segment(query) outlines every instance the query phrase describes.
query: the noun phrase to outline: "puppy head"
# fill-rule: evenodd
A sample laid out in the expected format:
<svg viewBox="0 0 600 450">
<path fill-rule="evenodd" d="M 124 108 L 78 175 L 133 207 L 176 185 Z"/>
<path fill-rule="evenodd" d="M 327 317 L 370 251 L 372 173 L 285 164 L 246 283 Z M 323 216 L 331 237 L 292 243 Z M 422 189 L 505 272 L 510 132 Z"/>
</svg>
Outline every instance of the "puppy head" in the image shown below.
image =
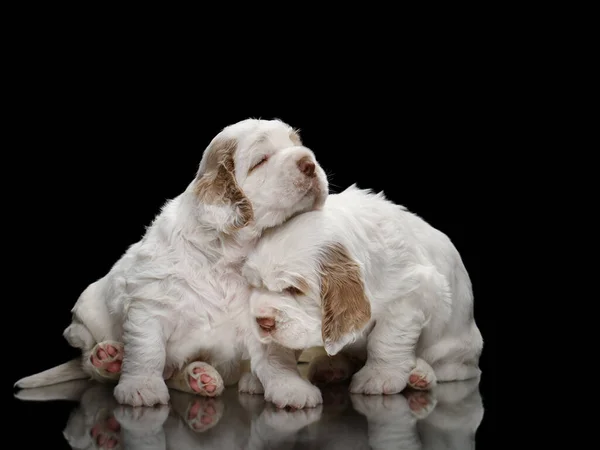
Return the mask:
<svg viewBox="0 0 600 450">
<path fill-rule="evenodd" d="M 265 120 L 247 119 L 225 128 L 213 139 L 205 151 L 192 187 L 195 195 L 212 224 L 221 231 L 231 233 L 253 223 L 259 231 L 278 225 L 298 213 L 320 208 L 328 195 L 328 183 L 324 171 L 317 162 L 312 151 L 302 145 L 298 132 L 280 120 Z"/>
<path fill-rule="evenodd" d="M 371 317 L 370 303 L 365 294 L 360 267 L 344 246 L 338 243 L 329 243 L 312 250 L 310 244 L 306 244 L 304 250 L 286 248 L 285 256 L 273 247 L 280 242 L 268 236 L 246 261 L 242 273 L 253 287 L 250 302 L 252 319 L 257 323 L 252 324 L 258 338 L 263 342 L 275 341 L 286 348 L 299 349 L 323 345 L 329 355 L 334 355 L 361 335 Z M 276 233 L 282 234 L 286 232 L 285 226 Z"/>
</svg>

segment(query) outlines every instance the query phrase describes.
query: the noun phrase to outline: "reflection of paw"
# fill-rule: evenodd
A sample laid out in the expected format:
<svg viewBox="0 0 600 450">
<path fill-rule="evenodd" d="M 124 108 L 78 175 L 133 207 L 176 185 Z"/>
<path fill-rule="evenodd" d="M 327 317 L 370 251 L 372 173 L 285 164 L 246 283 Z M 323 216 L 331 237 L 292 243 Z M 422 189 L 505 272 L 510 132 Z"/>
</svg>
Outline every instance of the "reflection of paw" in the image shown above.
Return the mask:
<svg viewBox="0 0 600 450">
<path fill-rule="evenodd" d="M 400 371 L 387 368 L 385 369 L 380 369 L 376 367 L 366 365 L 353 376 L 350 386 L 350 392 L 356 394 L 378 395 L 385 394 L 390 395 L 399 393 L 406 387 L 407 383 L 408 374 L 404 374 Z"/>
<path fill-rule="evenodd" d="M 241 377 L 238 384 L 238 390 L 240 393 L 257 394 L 264 394 L 264 388 L 257 376 L 250 372 L 245 372 Z"/>
<path fill-rule="evenodd" d="M 224 404 L 220 398 L 209 398 L 195 397 L 189 404 L 186 412 L 183 418 L 187 425 L 193 430 L 197 432 L 203 432 L 213 427 L 218 423 L 222 416 L 224 411 Z"/>
<path fill-rule="evenodd" d="M 322 355 L 317 357 L 311 362 L 308 373 L 308 379 L 313 383 L 318 384 L 337 383 L 347 380 L 351 375 L 353 365 L 347 357 L 342 354 L 338 354 L 330 358 L 328 355 Z"/>
<path fill-rule="evenodd" d="M 369 396 L 361 395 L 351 395 L 351 401 L 355 410 L 366 417 L 369 421 L 384 422 L 394 422 L 399 424 L 404 422 L 403 418 L 412 418 L 408 402 L 405 396 L 401 394 L 394 395 Z"/>
<path fill-rule="evenodd" d="M 418 357 L 416 366 L 410 373 L 408 381 L 408 385 L 412 388 L 418 390 L 428 390 L 436 386 L 436 377 L 434 371 L 429 364 Z"/>
<path fill-rule="evenodd" d="M 315 386 L 298 376 L 293 378 L 283 377 L 279 379 L 271 381 L 269 385 L 265 390 L 265 399 L 275 404 L 276 407 L 281 408 L 290 407 L 298 409 L 305 408 L 312 408 L 322 403 L 322 396 L 320 390 Z"/>
<path fill-rule="evenodd" d="M 158 377 L 147 378 L 143 377 L 122 377 L 114 390 L 114 395 L 117 401 L 121 404 L 135 406 L 153 406 L 159 404 L 168 405 L 169 397 L 169 393 L 164 381 L 162 378 Z"/>
<path fill-rule="evenodd" d="M 119 448 L 120 440 L 120 433 L 121 427 L 119 423 L 113 415 L 109 415 L 108 417 L 105 416 L 98 419 L 90 431 L 90 436 L 96 445 L 95 447 L 99 449 L 108 449 L 115 450 Z"/>
<path fill-rule="evenodd" d="M 343 384 L 334 384 L 324 387 L 321 392 L 323 399 L 323 404 L 329 413 L 333 410 L 338 411 L 344 410 L 348 405 L 350 401 L 350 396 L 347 385 Z"/>
<path fill-rule="evenodd" d="M 281 409 L 275 408 L 272 404 L 264 409 L 260 417 L 261 422 L 270 427 L 280 432 L 286 433 L 293 433 L 319 420 L 322 413 L 322 406 L 318 405 L 313 408 L 309 408 L 298 410 Z"/>
<path fill-rule="evenodd" d="M 153 407 L 141 407 L 120 406 L 114 409 L 114 416 L 124 430 L 138 434 L 151 434 L 162 427 L 169 414 L 169 407 L 164 405 Z"/>
<path fill-rule="evenodd" d="M 432 393 L 424 391 L 417 391 L 411 389 L 404 392 L 408 402 L 409 407 L 413 415 L 418 419 L 424 419 L 431 413 L 436 406 L 437 402 Z"/>
<path fill-rule="evenodd" d="M 254 417 L 259 415 L 264 409 L 266 405 L 266 401 L 263 395 L 254 395 L 246 393 L 239 393 L 238 400 L 243 409 L 247 412 Z"/>
<path fill-rule="evenodd" d="M 214 367 L 204 362 L 195 361 L 189 364 L 180 372 L 173 375 L 166 383 L 172 388 L 184 392 L 191 393 L 208 397 L 212 397 L 220 395 L 224 389 L 224 384 L 221 376 Z"/>
<path fill-rule="evenodd" d="M 114 380 L 117 380 L 120 376 L 123 357 L 123 346 L 121 343 L 114 341 L 104 341 L 97 344 L 93 349 L 89 358 L 94 370 L 102 377 Z"/>
</svg>

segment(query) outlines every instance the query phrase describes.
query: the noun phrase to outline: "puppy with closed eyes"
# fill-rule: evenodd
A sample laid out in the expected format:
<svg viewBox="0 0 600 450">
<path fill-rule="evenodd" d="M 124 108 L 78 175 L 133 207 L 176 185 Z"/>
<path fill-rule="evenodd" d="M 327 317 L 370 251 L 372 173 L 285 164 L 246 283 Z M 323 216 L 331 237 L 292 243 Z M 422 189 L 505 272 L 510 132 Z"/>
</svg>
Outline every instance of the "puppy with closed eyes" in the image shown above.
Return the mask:
<svg viewBox="0 0 600 450">
<path fill-rule="evenodd" d="M 339 194 L 330 194 L 322 209 L 297 216 L 278 228 L 266 232 L 246 260 L 242 273 L 253 287 L 250 304 L 256 338 L 267 348 L 251 354 L 252 370 L 257 377 L 241 380 L 259 393 L 261 384 L 283 386 L 297 382 L 292 352 L 316 346 L 323 346 L 328 355 L 313 362 L 311 373 L 313 380 L 328 371 L 329 382 L 351 377 L 350 392 L 362 394 L 393 394 L 401 392 L 408 384 L 415 389 L 430 389 L 436 382 L 471 379 L 480 376 L 479 359 L 484 342 L 474 319 L 471 281 L 458 251 L 446 235 L 403 207 L 386 199 L 383 194 L 359 189 L 354 185 Z"/>
<path fill-rule="evenodd" d="M 303 146 L 297 131 L 282 121 L 248 119 L 226 127 L 212 140 L 204 152 L 196 175 L 183 193 L 166 203 L 141 240 L 130 247 L 105 276 L 93 283 L 83 292 L 72 310 L 73 320 L 63 333 L 70 345 L 82 350 L 82 357 L 43 372 L 19 380 L 15 385 L 22 388 L 37 387 L 90 376 L 100 381 L 119 381 L 113 393 L 119 403 L 133 406 L 165 404 L 170 400 L 165 378 L 171 387 L 184 391 L 209 396 L 221 394 L 224 385 L 235 384 L 239 378 L 239 364 L 244 352 L 247 333 L 247 315 L 249 288 L 240 273 L 242 262 L 264 230 L 277 226 L 296 214 L 320 208 L 328 193 L 327 178 L 311 150 Z"/>
</svg>

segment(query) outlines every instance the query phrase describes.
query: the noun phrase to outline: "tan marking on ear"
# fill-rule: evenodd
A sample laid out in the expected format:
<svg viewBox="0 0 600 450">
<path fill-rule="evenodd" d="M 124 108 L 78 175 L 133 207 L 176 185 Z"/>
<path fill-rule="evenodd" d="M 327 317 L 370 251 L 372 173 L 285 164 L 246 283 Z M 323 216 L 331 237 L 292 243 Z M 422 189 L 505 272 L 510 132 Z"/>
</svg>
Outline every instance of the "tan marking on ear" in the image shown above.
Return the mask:
<svg viewBox="0 0 600 450">
<path fill-rule="evenodd" d="M 366 297 L 359 266 L 351 257 L 345 247 L 338 243 L 334 243 L 327 246 L 324 252 L 321 262 L 321 272 L 322 328 L 323 341 L 335 342 L 347 334 L 361 329 L 369 322 L 371 315 L 371 310 L 369 301 Z"/>
<path fill-rule="evenodd" d="M 298 277 L 294 277 L 294 285 L 298 290 L 304 294 L 306 294 L 310 291 L 310 287 L 308 283 L 304 278 Z"/>
<path fill-rule="evenodd" d="M 244 227 L 254 219 L 251 203 L 238 186 L 235 176 L 235 170 L 234 157 L 238 142 L 234 139 L 220 139 L 214 141 L 206 151 L 207 164 L 205 172 L 196 181 L 194 192 L 204 203 L 214 205 L 230 205 L 236 212 L 235 221 L 229 226 L 229 231 L 234 231 Z"/>
<path fill-rule="evenodd" d="M 295 129 L 294 129 L 290 131 L 289 136 L 290 140 L 297 146 L 302 146 L 302 142 L 299 134 L 299 130 Z"/>
</svg>

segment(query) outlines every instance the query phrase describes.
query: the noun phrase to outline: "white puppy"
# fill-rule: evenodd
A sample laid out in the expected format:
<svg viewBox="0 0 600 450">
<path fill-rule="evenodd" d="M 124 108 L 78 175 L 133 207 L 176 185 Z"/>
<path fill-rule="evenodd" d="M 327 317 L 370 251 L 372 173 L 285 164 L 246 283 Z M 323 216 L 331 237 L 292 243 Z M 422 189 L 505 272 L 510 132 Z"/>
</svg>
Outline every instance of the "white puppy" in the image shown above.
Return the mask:
<svg viewBox="0 0 600 450">
<path fill-rule="evenodd" d="M 330 194 L 322 210 L 305 213 L 264 234 L 256 248 L 247 258 L 242 273 L 254 287 L 251 297 L 251 312 L 256 322 L 254 328 L 257 338 L 269 349 L 251 355 L 252 368 L 258 379 L 253 380 L 255 393 L 260 380 L 267 392 L 275 377 L 278 387 L 298 383 L 289 351 L 323 345 L 328 355 L 339 355 L 324 362 L 338 378 L 350 377 L 350 368 L 363 366 L 352 378 L 350 392 L 366 394 L 393 394 L 402 391 L 409 384 L 416 389 L 429 389 L 438 381 L 463 380 L 480 375 L 479 358 L 483 345 L 482 336 L 474 321 L 471 282 L 458 251 L 447 236 L 404 208 L 389 201 L 382 195 L 359 189 L 353 185 L 340 194 Z"/>
<path fill-rule="evenodd" d="M 175 371 L 179 375 L 169 382 L 174 388 L 205 395 L 218 395 L 225 384 L 235 384 L 239 378 L 239 363 L 243 352 L 247 321 L 239 318 L 248 316 L 249 288 L 239 272 L 244 258 L 264 230 L 278 225 L 296 214 L 321 207 L 328 192 L 326 175 L 315 159 L 313 152 L 302 145 L 298 132 L 279 120 L 258 120 L 248 119 L 226 127 L 210 143 L 204 153 L 196 176 L 183 193 L 166 203 L 141 240 L 130 247 L 105 276 L 92 284 L 83 292 L 74 307 L 72 324 L 63 332 L 69 343 L 83 351 L 83 363 L 75 360 L 16 382 L 18 387 L 34 387 L 90 376 L 99 380 L 120 379 L 114 392 L 118 402 L 135 406 L 168 403 L 169 395 L 165 380 Z"/>
</svg>

